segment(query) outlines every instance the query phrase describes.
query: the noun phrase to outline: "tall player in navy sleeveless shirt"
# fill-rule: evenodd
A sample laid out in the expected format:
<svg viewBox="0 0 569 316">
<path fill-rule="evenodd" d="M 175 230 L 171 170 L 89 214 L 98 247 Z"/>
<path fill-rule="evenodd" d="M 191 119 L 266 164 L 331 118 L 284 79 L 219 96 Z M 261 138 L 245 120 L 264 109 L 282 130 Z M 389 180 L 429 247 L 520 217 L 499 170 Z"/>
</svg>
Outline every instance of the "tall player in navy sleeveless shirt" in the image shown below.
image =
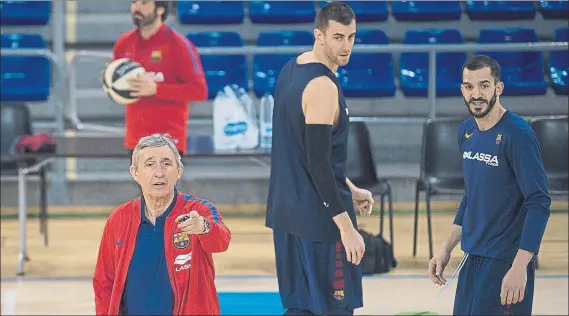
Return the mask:
<svg viewBox="0 0 569 316">
<path fill-rule="evenodd" d="M 535 261 L 550 214 L 550 198 L 548 192 L 548 184 L 541 158 L 540 147 L 534 132 L 525 120 L 501 105 L 500 96 L 505 86 L 500 80 L 500 67 L 496 61 L 487 56 L 475 56 L 463 66 L 461 89 L 468 109 L 472 117 L 458 126 L 458 143 L 463 159 L 463 171 L 466 193 L 461 202 L 452 227 L 437 253 L 429 263 L 429 274 L 434 283 L 441 285 L 448 284 L 442 273 L 449 260 L 451 252 L 460 240 L 465 255 L 459 266 L 458 282 L 454 306 L 454 315 L 530 315 L 532 310 L 535 270 Z"/>
<path fill-rule="evenodd" d="M 362 306 L 362 273 L 359 265 L 365 250 L 363 239 L 357 230 L 354 203 L 361 213 L 369 216 L 374 202 L 370 192 L 354 186 L 345 176 L 349 122 L 348 109 L 340 86 L 335 75 L 337 68 L 347 64 L 354 42 L 356 27 L 355 17 L 351 7 L 339 2 L 331 2 L 321 9 L 316 19 L 315 43 L 312 51 L 304 53 L 289 61 L 283 68 L 278 78 L 274 95 L 273 132 L 270 185 L 268 194 L 266 223 L 273 231 L 279 289 L 283 305 L 287 314 L 353 314 L 353 310 Z"/>
</svg>

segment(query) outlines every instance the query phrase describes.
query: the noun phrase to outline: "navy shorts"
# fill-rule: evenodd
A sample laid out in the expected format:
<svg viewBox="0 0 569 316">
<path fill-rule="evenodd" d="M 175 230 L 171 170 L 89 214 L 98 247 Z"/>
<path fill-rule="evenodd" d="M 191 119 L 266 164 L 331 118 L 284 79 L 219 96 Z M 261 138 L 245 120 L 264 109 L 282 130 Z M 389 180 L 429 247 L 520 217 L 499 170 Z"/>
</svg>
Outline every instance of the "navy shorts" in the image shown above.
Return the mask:
<svg viewBox="0 0 569 316">
<path fill-rule="evenodd" d="M 334 243 L 305 241 L 287 232 L 273 231 L 276 260 L 276 265 L 279 289 L 282 303 L 288 314 L 346 315 L 351 315 L 355 309 L 363 306 L 362 287 L 362 277 L 361 266 L 352 264 L 346 260 L 346 255 L 342 242 L 338 241 Z"/>
<path fill-rule="evenodd" d="M 533 260 L 527 265 L 527 281 L 523 301 L 515 304 L 507 305 L 502 305 L 500 296 L 501 292 L 502 281 L 512 265 L 507 262 L 502 260 L 478 256 L 470 254 L 467 259 L 459 274 L 453 314 L 456 315 L 531 315 L 534 289 L 535 269 L 535 261 Z"/>
</svg>

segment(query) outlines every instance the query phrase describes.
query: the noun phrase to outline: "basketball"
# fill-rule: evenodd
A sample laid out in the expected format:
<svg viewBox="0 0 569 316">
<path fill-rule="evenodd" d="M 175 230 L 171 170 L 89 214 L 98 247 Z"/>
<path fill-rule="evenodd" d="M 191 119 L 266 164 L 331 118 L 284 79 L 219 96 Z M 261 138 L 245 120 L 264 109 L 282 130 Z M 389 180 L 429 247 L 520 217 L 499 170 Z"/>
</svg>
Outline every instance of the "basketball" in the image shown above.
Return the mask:
<svg viewBox="0 0 569 316">
<path fill-rule="evenodd" d="M 103 76 L 103 84 L 105 92 L 107 93 L 112 100 L 119 104 L 128 104 L 137 101 L 137 97 L 132 96 L 128 81 L 129 79 L 145 73 L 145 69 L 138 63 L 126 58 L 122 58 L 110 62 L 105 68 Z"/>
</svg>

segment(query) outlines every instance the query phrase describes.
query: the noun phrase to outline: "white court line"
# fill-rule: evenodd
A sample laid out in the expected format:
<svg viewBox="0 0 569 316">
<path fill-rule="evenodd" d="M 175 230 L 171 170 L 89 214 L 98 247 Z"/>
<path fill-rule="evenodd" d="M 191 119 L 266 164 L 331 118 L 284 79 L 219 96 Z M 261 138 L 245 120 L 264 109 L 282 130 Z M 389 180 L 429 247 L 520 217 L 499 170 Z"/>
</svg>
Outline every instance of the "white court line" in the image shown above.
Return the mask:
<svg viewBox="0 0 569 316">
<path fill-rule="evenodd" d="M 8 290 L 5 296 L 2 311 L 2 315 L 15 315 L 16 303 L 17 295 L 16 290 Z"/>
</svg>

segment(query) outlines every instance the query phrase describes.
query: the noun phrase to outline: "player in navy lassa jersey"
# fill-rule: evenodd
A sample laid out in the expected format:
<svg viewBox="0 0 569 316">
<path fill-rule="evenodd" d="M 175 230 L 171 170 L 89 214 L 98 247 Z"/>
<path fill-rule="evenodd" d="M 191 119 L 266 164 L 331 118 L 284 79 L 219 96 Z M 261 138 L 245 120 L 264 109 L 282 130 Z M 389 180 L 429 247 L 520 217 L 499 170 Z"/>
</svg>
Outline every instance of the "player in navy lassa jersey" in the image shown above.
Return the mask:
<svg viewBox="0 0 569 316">
<path fill-rule="evenodd" d="M 349 125 L 349 113 L 340 84 L 335 74 L 338 67 L 347 65 L 355 39 L 356 25 L 354 13 L 348 5 L 338 2 L 330 2 L 319 11 L 314 32 L 315 42 L 312 51 L 303 53 L 292 59 L 282 68 L 275 87 L 274 102 L 270 184 L 267 205 L 266 225 L 273 229 L 278 284 L 282 302 L 287 314 L 347 315 L 363 305 L 361 260 L 365 250 L 363 239 L 357 230 L 354 203 L 362 214 L 369 214 L 374 201 L 369 191 L 355 187 L 345 176 Z"/>
<path fill-rule="evenodd" d="M 500 79 L 500 66 L 495 60 L 487 56 L 474 56 L 463 66 L 461 90 L 468 110 L 473 117 L 458 125 L 458 143 L 463 161 L 462 169 L 465 186 L 465 194 L 460 204 L 453 224 L 441 246 L 429 263 L 429 274 L 432 281 L 440 285 L 449 284 L 442 274 L 449 260 L 451 251 L 460 242 L 465 254 L 458 267 L 458 281 L 454 306 L 454 315 L 530 315 L 532 311 L 535 273 L 535 261 L 550 214 L 550 200 L 546 175 L 542 162 L 540 148 L 536 135 L 524 118 L 503 107 L 499 98 L 505 88 Z M 448 281 L 456 277 L 456 272 Z"/>
</svg>

